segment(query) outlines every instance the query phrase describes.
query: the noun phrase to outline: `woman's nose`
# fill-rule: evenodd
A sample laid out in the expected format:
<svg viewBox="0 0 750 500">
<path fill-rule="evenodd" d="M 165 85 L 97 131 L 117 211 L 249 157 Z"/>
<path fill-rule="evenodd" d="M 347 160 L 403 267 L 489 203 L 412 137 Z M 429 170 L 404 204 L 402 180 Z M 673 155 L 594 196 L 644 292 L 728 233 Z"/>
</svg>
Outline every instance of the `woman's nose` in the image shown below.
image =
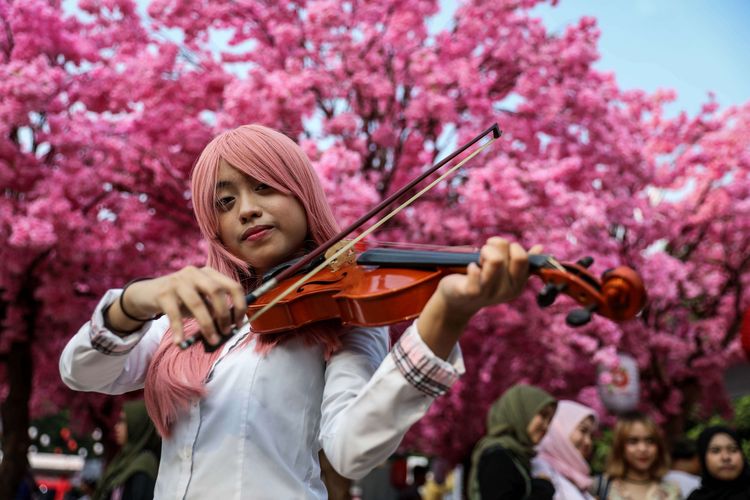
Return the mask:
<svg viewBox="0 0 750 500">
<path fill-rule="evenodd" d="M 245 195 L 240 198 L 239 216 L 243 224 L 249 222 L 249 221 L 262 215 L 262 209 L 256 198 L 250 195 Z"/>
</svg>

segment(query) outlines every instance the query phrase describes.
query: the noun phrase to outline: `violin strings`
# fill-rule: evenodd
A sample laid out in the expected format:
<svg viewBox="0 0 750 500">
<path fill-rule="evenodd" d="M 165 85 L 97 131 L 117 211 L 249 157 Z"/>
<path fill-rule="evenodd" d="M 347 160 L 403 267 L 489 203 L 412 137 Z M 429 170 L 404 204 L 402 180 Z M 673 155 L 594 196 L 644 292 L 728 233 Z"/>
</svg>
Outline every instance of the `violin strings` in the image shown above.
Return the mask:
<svg viewBox="0 0 750 500">
<path fill-rule="evenodd" d="M 370 246 L 377 245 L 377 247 L 403 249 L 426 250 L 432 250 L 439 251 L 448 249 L 453 252 L 458 253 L 468 253 L 477 252 L 481 249 L 475 246 L 469 245 L 453 246 L 433 244 L 406 242 L 393 242 L 377 240 L 368 240 L 366 243 L 370 244 Z"/>
<path fill-rule="evenodd" d="M 328 264 L 348 251 L 358 243 L 369 235 L 440 182 L 465 164 L 493 143 L 497 139 L 493 138 L 475 150 L 464 159 L 456 165 L 448 170 L 385 216 L 359 235 L 351 240 L 332 255 L 326 259 L 312 270 L 303 276 L 250 317 L 249 322 L 251 323 L 286 297 L 320 271 L 325 268 Z"/>
</svg>

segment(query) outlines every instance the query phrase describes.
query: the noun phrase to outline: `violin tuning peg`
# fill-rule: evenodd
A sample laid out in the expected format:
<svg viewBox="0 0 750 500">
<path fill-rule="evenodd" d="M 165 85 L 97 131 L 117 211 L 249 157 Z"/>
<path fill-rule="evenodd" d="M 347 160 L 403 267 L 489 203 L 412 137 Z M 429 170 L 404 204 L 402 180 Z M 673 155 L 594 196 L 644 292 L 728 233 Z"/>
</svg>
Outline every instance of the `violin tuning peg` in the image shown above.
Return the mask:
<svg viewBox="0 0 750 500">
<path fill-rule="evenodd" d="M 589 256 L 585 256 L 577 261 L 576 263 L 581 266 L 587 268 L 591 266 L 591 265 L 594 261 L 593 257 Z"/>
<path fill-rule="evenodd" d="M 546 283 L 542 289 L 537 296 L 537 304 L 541 307 L 547 307 L 553 304 L 560 292 L 561 292 L 565 289 L 566 285 L 562 284 Z"/>
<path fill-rule="evenodd" d="M 591 305 L 584 308 L 576 309 L 569 312 L 566 318 L 566 323 L 572 327 L 576 327 L 584 325 L 588 323 L 591 319 L 593 310 L 596 309 L 596 305 Z"/>
</svg>

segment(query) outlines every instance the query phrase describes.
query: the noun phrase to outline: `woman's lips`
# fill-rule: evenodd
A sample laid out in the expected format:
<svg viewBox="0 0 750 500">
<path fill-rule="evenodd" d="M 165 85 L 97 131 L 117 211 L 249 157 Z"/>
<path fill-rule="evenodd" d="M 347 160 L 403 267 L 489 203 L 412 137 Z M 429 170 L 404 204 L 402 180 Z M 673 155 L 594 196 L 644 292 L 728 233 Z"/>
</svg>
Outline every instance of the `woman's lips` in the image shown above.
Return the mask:
<svg viewBox="0 0 750 500">
<path fill-rule="evenodd" d="M 243 233 L 243 241 L 257 241 L 265 237 L 270 233 L 273 228 L 272 226 L 260 226 L 251 228 Z"/>
</svg>

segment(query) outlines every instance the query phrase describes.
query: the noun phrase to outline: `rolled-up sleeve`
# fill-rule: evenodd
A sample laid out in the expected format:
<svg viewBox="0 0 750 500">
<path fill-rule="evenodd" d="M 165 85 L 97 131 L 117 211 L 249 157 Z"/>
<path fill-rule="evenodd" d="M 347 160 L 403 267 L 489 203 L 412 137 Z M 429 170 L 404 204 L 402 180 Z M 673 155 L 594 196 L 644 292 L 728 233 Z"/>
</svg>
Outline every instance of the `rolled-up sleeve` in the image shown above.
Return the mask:
<svg viewBox="0 0 750 500">
<path fill-rule="evenodd" d="M 326 382 L 323 397 L 320 442 L 329 460 L 339 473 L 348 478 L 359 479 L 388 458 L 397 448 L 408 429 L 425 414 L 436 397 L 448 390 L 464 371 L 463 359 L 457 345 L 446 362 L 437 357 L 421 339 L 415 322 L 407 330 L 388 354 L 388 333 L 386 328 L 370 329 L 358 329 L 344 336 L 344 348 L 332 357 L 326 368 Z"/>
<path fill-rule="evenodd" d="M 419 390 L 427 395 L 436 397 L 445 393 L 458 379 L 464 371 L 463 361 L 457 344 L 447 361 L 436 356 L 424 342 L 416 330 L 416 323 L 413 328 L 405 333 L 396 344 L 391 352 L 391 356 L 396 366 L 409 383 Z"/>
<path fill-rule="evenodd" d="M 81 327 L 64 348 L 59 361 L 59 367 L 62 381 L 73 390 L 99 392 L 109 394 L 120 394 L 142 388 L 150 361 L 160 342 L 163 334 L 168 326 L 167 317 L 147 322 L 138 330 L 122 338 L 104 326 L 103 310 L 119 298 L 122 290 L 108 290 L 95 309 L 91 319 Z"/>
</svg>

